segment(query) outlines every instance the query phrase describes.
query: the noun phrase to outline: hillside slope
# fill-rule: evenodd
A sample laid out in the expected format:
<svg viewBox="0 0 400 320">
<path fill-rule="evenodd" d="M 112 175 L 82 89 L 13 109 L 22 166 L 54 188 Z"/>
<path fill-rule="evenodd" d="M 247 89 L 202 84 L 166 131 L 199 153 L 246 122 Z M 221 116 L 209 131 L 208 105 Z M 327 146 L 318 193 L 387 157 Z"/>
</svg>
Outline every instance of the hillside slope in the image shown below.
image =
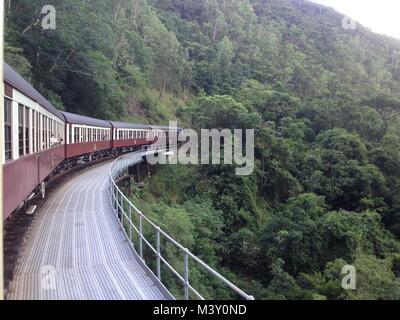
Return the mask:
<svg viewBox="0 0 400 320">
<path fill-rule="evenodd" d="M 57 8 L 57 29 L 44 31 L 38 22 L 41 0 L 17 0 L 7 9 L 6 60 L 15 67 L 58 107 L 84 114 L 107 118 L 164 123 L 176 118 L 192 128 L 256 128 L 256 163 L 254 175 L 238 178 L 231 166 L 162 166 L 143 191 L 133 190 L 134 200 L 143 211 L 190 249 L 239 284 L 241 288 L 261 299 L 400 299 L 400 123 L 400 41 L 374 34 L 359 24 L 354 31 L 342 28 L 343 16 L 331 9 L 302 0 L 99 0 L 90 2 L 85 0 L 47 1 Z M 230 298 L 229 293 L 195 269 L 191 271 L 193 285 L 209 298 Z M 346 264 L 355 265 L 358 274 L 356 290 L 343 290 L 341 270 Z M 173 292 L 179 291 L 172 278 L 164 278 Z M 179 267 L 180 261 L 170 252 L 165 252 Z"/>
</svg>

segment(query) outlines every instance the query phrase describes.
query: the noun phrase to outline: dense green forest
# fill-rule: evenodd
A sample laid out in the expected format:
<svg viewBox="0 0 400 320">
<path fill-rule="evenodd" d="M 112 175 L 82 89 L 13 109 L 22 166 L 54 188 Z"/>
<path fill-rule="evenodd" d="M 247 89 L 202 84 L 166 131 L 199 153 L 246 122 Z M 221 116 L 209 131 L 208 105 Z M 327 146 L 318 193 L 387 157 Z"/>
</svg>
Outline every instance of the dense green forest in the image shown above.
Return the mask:
<svg viewBox="0 0 400 320">
<path fill-rule="evenodd" d="M 196 128 L 256 128 L 256 171 L 250 177 L 237 177 L 232 166 L 161 166 L 142 191 L 133 190 L 133 197 L 140 208 L 173 236 L 257 299 L 400 299 L 400 96 L 400 40 L 374 34 L 359 24 L 355 30 L 342 29 L 342 15 L 331 9 L 302 0 L 82 0 L 45 1 L 57 9 L 57 30 L 43 30 L 40 23 L 42 0 L 15 0 L 6 2 L 6 29 L 5 60 L 33 83 L 57 108 L 98 117 L 165 124 L 170 120 L 179 119 L 181 125 Z M 200 292 L 211 298 L 228 298 L 230 294 L 194 268 L 190 274 Z M 341 268 L 347 264 L 355 265 L 357 272 L 357 290 L 343 290 L 341 286 Z M 171 290 L 178 291 L 171 279 Z M 173 256 L 172 249 L 164 254 Z"/>
</svg>

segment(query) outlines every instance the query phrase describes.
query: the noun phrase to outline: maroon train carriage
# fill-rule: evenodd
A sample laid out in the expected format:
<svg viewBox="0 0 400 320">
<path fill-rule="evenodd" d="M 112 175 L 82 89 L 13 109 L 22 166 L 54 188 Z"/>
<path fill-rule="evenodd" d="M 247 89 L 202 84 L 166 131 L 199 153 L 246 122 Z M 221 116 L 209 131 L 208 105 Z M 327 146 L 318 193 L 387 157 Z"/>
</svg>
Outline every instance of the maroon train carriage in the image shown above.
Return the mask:
<svg viewBox="0 0 400 320">
<path fill-rule="evenodd" d="M 4 189 L 3 194 L 3 219 L 7 218 L 50 174 L 65 158 L 64 139 L 64 119 L 61 113 L 14 70 L 8 65 L 4 63 L 4 115 L 5 151 L 2 156 Z"/>
<path fill-rule="evenodd" d="M 161 136 L 168 137 L 169 127 L 165 126 L 154 126 L 101 120 L 66 112 L 60 112 L 15 71 L 8 65 L 4 63 L 4 78 L 5 92 L 4 96 L 5 142 L 5 152 L 1 156 L 3 166 L 4 200 L 3 204 L 4 214 L 3 219 L 5 220 L 29 198 L 34 194 L 38 194 L 42 191 L 47 179 L 79 163 L 134 150 L 158 141 Z"/>
<path fill-rule="evenodd" d="M 66 141 L 65 150 L 66 158 L 72 158 L 86 156 L 94 154 L 97 156 L 101 156 L 109 153 L 112 146 L 112 125 L 107 121 L 101 120 L 89 117 L 66 112 L 62 112 L 66 123 L 65 131 Z"/>
<path fill-rule="evenodd" d="M 113 149 L 118 149 L 129 148 L 134 147 L 135 148 L 154 143 L 155 138 L 152 130 L 150 125 L 139 124 L 135 124 L 122 122 L 109 121 L 113 128 Z"/>
</svg>

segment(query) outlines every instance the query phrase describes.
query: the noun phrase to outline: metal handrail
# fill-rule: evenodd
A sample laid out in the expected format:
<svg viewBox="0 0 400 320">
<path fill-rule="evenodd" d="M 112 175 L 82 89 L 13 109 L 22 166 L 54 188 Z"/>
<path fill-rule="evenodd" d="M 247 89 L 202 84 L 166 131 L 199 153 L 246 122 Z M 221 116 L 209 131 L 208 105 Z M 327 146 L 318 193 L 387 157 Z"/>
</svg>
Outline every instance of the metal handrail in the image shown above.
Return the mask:
<svg viewBox="0 0 400 320">
<path fill-rule="evenodd" d="M 145 151 L 140 151 L 127 154 L 118 158 L 110 164 L 109 175 L 110 182 L 109 189 L 110 202 L 114 212 L 120 220 L 125 234 L 132 243 L 133 231 L 138 235 L 139 243 L 139 256 L 144 262 L 143 255 L 143 242 L 156 256 L 156 260 L 157 270 L 156 275 L 161 283 L 161 262 L 183 283 L 184 291 L 184 299 L 189 300 L 191 291 L 198 299 L 204 300 L 203 296 L 189 283 L 189 258 L 195 262 L 216 278 L 243 298 L 247 300 L 254 300 L 253 296 L 247 294 L 208 265 L 192 253 L 154 223 L 139 210 L 124 194 L 118 186 L 116 181 L 121 178 L 128 175 L 127 171 L 129 167 L 142 162 L 143 156 L 158 152 L 162 153 L 169 150 L 163 145 L 152 145 Z M 184 274 L 182 275 L 171 266 L 161 253 L 161 235 L 165 238 L 183 253 L 184 257 Z M 145 221 L 153 228 L 156 233 L 156 248 L 143 236 L 143 221 Z M 139 221 L 139 225 L 137 228 L 132 219 L 132 212 L 135 212 Z M 124 224 L 126 221 L 129 225 L 129 230 L 125 229 Z M 125 201 L 128 206 L 128 212 L 125 211 L 124 206 Z M 119 211 L 121 214 L 120 219 L 118 215 Z M 136 252 L 136 247 L 132 247 Z"/>
</svg>

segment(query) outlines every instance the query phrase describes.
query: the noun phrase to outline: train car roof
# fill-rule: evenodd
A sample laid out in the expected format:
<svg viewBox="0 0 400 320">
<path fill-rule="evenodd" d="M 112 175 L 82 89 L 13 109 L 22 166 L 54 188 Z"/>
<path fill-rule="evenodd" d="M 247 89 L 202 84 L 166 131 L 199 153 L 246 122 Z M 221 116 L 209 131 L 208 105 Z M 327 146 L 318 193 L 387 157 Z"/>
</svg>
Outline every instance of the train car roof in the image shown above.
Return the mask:
<svg viewBox="0 0 400 320">
<path fill-rule="evenodd" d="M 158 125 L 151 125 L 151 128 L 154 130 L 170 130 L 174 129 L 174 127 Z M 179 131 L 183 129 L 179 127 L 175 128 Z"/>
<path fill-rule="evenodd" d="M 50 112 L 62 120 L 64 119 L 60 111 L 58 110 L 45 98 L 30 84 L 10 66 L 4 62 L 3 67 L 4 72 L 3 77 L 5 82 L 27 96 L 31 99 L 35 101 L 48 111 Z"/>
<path fill-rule="evenodd" d="M 123 122 L 114 121 L 110 121 L 111 125 L 115 128 L 124 129 L 132 129 L 147 130 L 151 129 L 151 127 L 150 125 L 142 124 L 138 124 Z"/>
<path fill-rule="evenodd" d="M 76 114 L 67 112 L 62 112 L 67 122 L 73 124 L 84 125 L 96 127 L 100 127 L 111 128 L 111 124 L 107 121 L 89 117 Z"/>
</svg>

